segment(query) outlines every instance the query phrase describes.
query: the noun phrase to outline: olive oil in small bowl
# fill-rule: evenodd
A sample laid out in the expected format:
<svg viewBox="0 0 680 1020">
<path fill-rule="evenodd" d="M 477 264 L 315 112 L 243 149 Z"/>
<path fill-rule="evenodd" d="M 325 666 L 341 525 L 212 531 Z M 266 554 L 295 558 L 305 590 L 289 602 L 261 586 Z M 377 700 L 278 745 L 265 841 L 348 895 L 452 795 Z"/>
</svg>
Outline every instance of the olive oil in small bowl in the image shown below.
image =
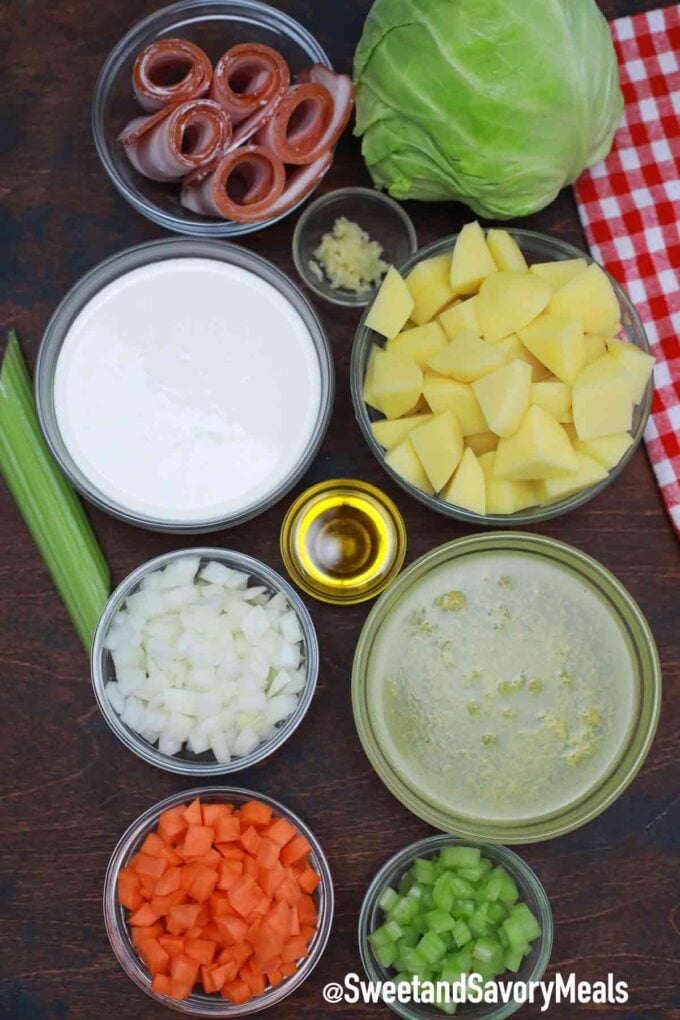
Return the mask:
<svg viewBox="0 0 680 1020">
<path fill-rule="evenodd" d="M 403 520 L 397 507 L 382 491 L 367 483 L 356 479 L 337 479 L 320 483 L 303 492 L 290 507 L 283 521 L 281 532 L 281 554 L 287 570 L 293 580 L 303 591 L 324 602 L 336 604 L 353 604 L 373 598 L 393 582 L 403 565 L 406 549 L 406 533 Z"/>
</svg>

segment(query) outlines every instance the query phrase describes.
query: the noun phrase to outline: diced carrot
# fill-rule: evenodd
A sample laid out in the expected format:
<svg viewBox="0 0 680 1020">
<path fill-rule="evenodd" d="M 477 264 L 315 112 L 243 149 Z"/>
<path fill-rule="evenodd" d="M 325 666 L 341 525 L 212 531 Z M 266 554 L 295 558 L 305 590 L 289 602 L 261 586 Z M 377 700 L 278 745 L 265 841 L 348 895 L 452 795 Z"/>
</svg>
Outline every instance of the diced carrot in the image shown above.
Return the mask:
<svg viewBox="0 0 680 1020">
<path fill-rule="evenodd" d="M 289 906 L 293 906 L 298 902 L 302 895 L 299 887 L 294 878 L 287 876 L 284 880 L 278 887 L 274 895 L 275 899 L 286 902 Z"/>
<path fill-rule="evenodd" d="M 191 862 L 215 869 L 222 859 L 223 859 L 219 852 L 213 847 L 205 854 L 195 858 L 192 857 Z"/>
<path fill-rule="evenodd" d="M 199 963 L 182 953 L 177 955 L 172 958 L 171 963 L 170 974 L 172 981 L 182 984 L 188 984 L 192 987 L 197 982 L 199 971 Z"/>
<path fill-rule="evenodd" d="M 250 958 L 242 968 L 239 975 L 241 979 L 245 981 L 249 988 L 253 996 L 263 995 L 266 987 L 264 975 L 256 960 Z"/>
<path fill-rule="evenodd" d="M 257 853 L 261 839 L 253 825 L 250 826 L 241 832 L 240 841 L 243 848 L 250 854 L 255 856 Z"/>
<path fill-rule="evenodd" d="M 198 862 L 191 862 L 182 866 L 180 880 L 181 886 L 187 893 L 190 890 L 194 880 L 201 866 Z"/>
<path fill-rule="evenodd" d="M 228 805 L 220 803 L 204 803 L 202 806 L 202 820 L 203 824 L 209 827 L 215 828 L 218 820 L 223 817 L 227 817 L 231 815 Z"/>
<path fill-rule="evenodd" d="M 243 860 L 246 855 L 241 846 L 234 843 L 218 843 L 215 847 L 223 858 L 229 860 Z"/>
<path fill-rule="evenodd" d="M 281 984 L 283 980 L 283 976 L 279 969 L 271 969 L 266 972 L 266 975 L 270 985 L 274 988 Z"/>
<path fill-rule="evenodd" d="M 294 826 L 284 818 L 277 818 L 264 830 L 263 835 L 274 842 L 280 847 L 284 846 L 296 836 L 297 832 Z"/>
<path fill-rule="evenodd" d="M 294 962 L 308 955 L 307 943 L 301 935 L 290 938 L 288 942 L 284 947 L 281 954 L 283 962 Z"/>
<path fill-rule="evenodd" d="M 267 919 L 271 926 L 284 937 L 288 936 L 290 929 L 290 907 L 284 902 L 277 902 L 270 910 Z"/>
<path fill-rule="evenodd" d="M 297 903 L 296 906 L 301 925 L 307 924 L 311 925 L 315 925 L 317 920 L 317 909 L 311 896 L 307 895 L 303 895 Z"/>
<path fill-rule="evenodd" d="M 140 887 L 140 892 L 147 901 L 154 895 L 155 891 L 156 879 L 148 875 L 139 875 Z"/>
<path fill-rule="evenodd" d="M 247 984 L 238 978 L 226 983 L 223 987 L 221 993 L 224 998 L 236 1005 L 240 1005 L 246 1003 L 252 998 L 252 994 Z"/>
<path fill-rule="evenodd" d="M 197 921 L 201 909 L 200 905 L 187 903 L 188 904 L 177 905 L 171 908 L 169 915 L 168 926 L 168 931 L 172 934 L 179 934 L 197 925 Z"/>
<path fill-rule="evenodd" d="M 171 957 L 156 938 L 150 938 L 142 941 L 137 947 L 139 954 L 141 958 L 147 966 L 152 976 L 159 974 L 169 974 Z"/>
<path fill-rule="evenodd" d="M 200 980 L 203 990 L 207 994 L 212 994 L 220 990 L 212 977 L 213 966 L 208 966 L 202 965 L 200 968 Z"/>
<path fill-rule="evenodd" d="M 145 900 L 141 890 L 139 877 L 134 873 L 123 868 L 119 873 L 117 884 L 118 897 L 119 901 L 123 906 L 132 911 L 138 910 L 143 904 Z"/>
<path fill-rule="evenodd" d="M 164 845 L 163 849 L 158 855 L 167 860 L 168 864 L 173 867 L 183 865 L 183 859 L 171 845 Z"/>
<path fill-rule="evenodd" d="M 187 998 L 191 993 L 193 989 L 193 984 L 179 982 L 171 979 L 170 986 L 170 997 L 177 1000 L 182 1000 Z"/>
<path fill-rule="evenodd" d="M 155 887 L 155 893 L 162 896 L 167 895 L 181 889 L 181 871 L 179 867 L 169 867 L 165 872 L 158 880 Z"/>
<path fill-rule="evenodd" d="M 131 926 L 146 927 L 153 925 L 158 921 L 158 915 L 152 909 L 148 903 L 145 903 L 127 919 Z"/>
<path fill-rule="evenodd" d="M 311 850 L 311 846 L 304 836 L 298 835 L 281 850 L 280 857 L 281 863 L 285 866 L 291 865 L 305 857 Z"/>
<path fill-rule="evenodd" d="M 197 938 L 193 939 L 185 938 L 185 952 L 186 956 L 195 961 L 206 966 L 210 965 L 213 961 L 217 947 L 215 942 Z"/>
<path fill-rule="evenodd" d="M 284 979 L 293 976 L 297 971 L 297 966 L 296 962 L 282 962 L 279 969 Z"/>
<path fill-rule="evenodd" d="M 151 909 L 161 917 L 169 914 L 172 907 L 186 902 L 189 896 L 184 890 L 180 889 L 163 896 L 153 896 L 150 902 Z"/>
<path fill-rule="evenodd" d="M 216 919 L 215 923 L 220 931 L 223 940 L 226 945 L 234 945 L 243 941 L 246 937 L 248 930 L 248 925 L 242 918 L 234 916 L 228 916 Z"/>
<path fill-rule="evenodd" d="M 184 952 L 184 938 L 167 934 L 159 935 L 158 942 L 170 957 Z"/>
<path fill-rule="evenodd" d="M 202 808 L 200 800 L 197 798 L 183 810 L 183 817 L 188 826 L 204 826 Z"/>
<path fill-rule="evenodd" d="M 272 816 L 272 809 L 266 805 L 258 801 L 251 800 L 245 803 L 238 812 L 242 827 L 246 827 L 250 825 L 258 827 L 264 827 L 270 824 Z"/>
<path fill-rule="evenodd" d="M 140 945 L 142 941 L 152 938 L 160 938 L 164 933 L 164 927 L 163 922 L 159 921 L 154 924 L 149 926 L 135 927 L 131 927 L 130 932 L 132 942 L 136 947 Z"/>
<path fill-rule="evenodd" d="M 226 916 L 234 916 L 234 911 L 229 902 L 228 897 L 225 892 L 215 892 L 210 898 L 209 904 L 211 913 L 214 919 Z"/>
<path fill-rule="evenodd" d="M 151 988 L 154 994 L 166 996 L 170 996 L 171 992 L 171 982 L 169 976 L 165 974 L 157 973 L 153 978 Z"/>
<path fill-rule="evenodd" d="M 214 990 L 218 992 L 223 988 L 224 984 L 235 979 L 238 972 L 237 964 L 234 960 L 220 965 L 214 966 L 211 970 L 210 978 L 215 986 Z"/>
<path fill-rule="evenodd" d="M 238 817 L 228 814 L 219 818 L 214 825 L 216 843 L 227 843 L 231 841 L 236 841 L 240 838 L 241 830 L 241 825 Z"/>
<path fill-rule="evenodd" d="M 243 863 L 240 861 L 233 861 L 221 860 L 218 870 L 218 877 L 217 888 L 223 891 L 227 891 L 243 876 Z"/>
<path fill-rule="evenodd" d="M 298 877 L 297 881 L 299 886 L 304 892 L 309 894 L 313 893 L 319 884 L 320 880 L 320 876 L 311 868 L 307 867 Z"/>
<path fill-rule="evenodd" d="M 203 928 L 211 922 L 211 915 L 208 903 L 207 902 L 200 904 L 199 913 L 197 917 L 195 926 Z"/>
<path fill-rule="evenodd" d="M 182 805 L 167 810 L 160 815 L 158 825 L 158 832 L 161 838 L 168 844 L 174 844 L 186 830 L 188 824 L 184 818 L 184 809 Z"/>
<path fill-rule="evenodd" d="M 307 944 L 311 941 L 316 933 L 316 928 L 312 926 L 307 925 L 303 925 L 301 928 L 300 934 Z"/>
<path fill-rule="evenodd" d="M 140 852 L 152 857 L 161 855 L 166 846 L 165 842 L 162 839 L 157 832 L 150 832 L 145 839 L 140 849 Z"/>
<path fill-rule="evenodd" d="M 163 875 L 168 866 L 168 862 L 164 858 L 149 856 L 148 854 L 140 852 L 137 856 L 135 864 L 135 869 L 138 875 L 142 876 L 144 875 L 157 880 Z"/>
<path fill-rule="evenodd" d="M 272 897 L 278 887 L 285 878 L 285 871 L 278 861 L 270 868 L 266 869 L 260 868 L 257 878 L 258 883 L 265 895 Z"/>
<path fill-rule="evenodd" d="M 300 925 L 298 913 L 296 908 L 292 908 L 290 914 L 291 919 L 290 932 L 290 936 L 295 936 L 300 934 Z"/>
<path fill-rule="evenodd" d="M 179 851 L 185 859 L 199 857 L 205 855 L 211 849 L 214 836 L 214 832 L 211 828 L 201 825 L 190 824 L 185 835 L 183 843 Z"/>
<path fill-rule="evenodd" d="M 260 869 L 255 858 L 247 854 L 243 861 L 243 869 L 244 875 L 250 875 L 256 882 L 259 876 Z"/>
<path fill-rule="evenodd" d="M 242 917 L 246 917 L 254 908 L 257 902 L 260 891 L 253 877 L 249 875 L 242 875 L 228 891 L 229 901 L 234 908 Z"/>
<path fill-rule="evenodd" d="M 201 865 L 194 878 L 189 891 L 190 896 L 199 903 L 203 903 L 207 901 L 215 890 L 218 882 L 218 875 L 217 871 L 209 867 Z"/>
<path fill-rule="evenodd" d="M 230 947 L 226 947 L 222 954 L 229 954 L 223 961 L 221 958 L 220 962 L 225 962 L 231 960 L 237 963 L 238 970 L 240 970 L 246 960 L 250 958 L 254 953 L 254 949 L 252 945 L 246 941 L 244 941 Z"/>
<path fill-rule="evenodd" d="M 277 863 L 280 851 L 280 847 L 270 839 L 266 838 L 262 838 L 256 852 L 256 859 L 259 866 L 264 869 L 270 869 Z"/>
</svg>

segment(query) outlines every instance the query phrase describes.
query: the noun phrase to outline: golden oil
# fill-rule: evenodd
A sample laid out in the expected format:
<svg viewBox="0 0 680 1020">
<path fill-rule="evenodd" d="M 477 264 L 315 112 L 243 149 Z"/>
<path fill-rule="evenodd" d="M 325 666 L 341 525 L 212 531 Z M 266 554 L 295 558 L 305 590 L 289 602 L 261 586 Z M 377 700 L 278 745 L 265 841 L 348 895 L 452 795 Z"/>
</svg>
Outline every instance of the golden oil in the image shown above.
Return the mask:
<svg viewBox="0 0 680 1020">
<path fill-rule="evenodd" d="M 406 549 L 406 535 L 403 520 L 394 503 L 379 489 L 362 481 L 351 479 L 341 479 L 320 483 L 307 490 L 293 503 L 284 519 L 281 531 L 281 554 L 289 574 L 299 587 L 320 600 L 338 604 L 350 604 L 373 598 L 393 581 L 402 566 Z"/>
</svg>

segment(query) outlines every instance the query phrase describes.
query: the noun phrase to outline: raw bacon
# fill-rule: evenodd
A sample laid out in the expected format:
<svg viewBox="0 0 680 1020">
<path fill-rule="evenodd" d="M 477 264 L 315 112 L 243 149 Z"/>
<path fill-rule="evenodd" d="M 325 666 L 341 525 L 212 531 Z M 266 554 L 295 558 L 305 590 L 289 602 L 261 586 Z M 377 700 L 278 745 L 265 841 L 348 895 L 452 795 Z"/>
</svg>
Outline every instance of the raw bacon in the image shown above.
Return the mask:
<svg viewBox="0 0 680 1020">
<path fill-rule="evenodd" d="M 158 181 L 178 181 L 191 171 L 209 164 L 224 151 L 231 137 L 231 121 L 218 104 L 208 99 L 197 99 L 163 109 L 144 117 L 136 118 L 127 125 L 120 137 L 128 157 L 133 166 L 146 177 Z"/>
<path fill-rule="evenodd" d="M 146 112 L 153 112 L 169 105 L 204 96 L 209 90 L 213 74 L 211 62 L 203 50 L 192 42 L 179 38 L 154 40 L 137 56 L 133 69 L 133 89 L 138 102 Z"/>
<path fill-rule="evenodd" d="M 235 128 L 258 113 L 262 113 L 282 96 L 290 82 L 290 73 L 288 65 L 281 55 L 270 47 L 262 44 L 244 43 L 232 47 L 220 58 L 215 67 L 210 93 L 211 98 L 218 102 L 229 115 Z"/>
<path fill-rule="evenodd" d="M 291 86 L 283 96 L 268 123 L 259 130 L 255 137 L 256 143 L 268 147 L 286 163 L 296 165 L 311 163 L 332 146 L 327 143 L 328 128 L 333 118 L 333 101 L 328 89 L 310 82 Z"/>
<path fill-rule="evenodd" d="M 334 113 L 324 141 L 331 148 L 336 144 L 349 122 L 354 105 L 354 88 L 350 77 L 345 74 L 338 74 L 322 64 L 314 64 L 298 73 L 296 80 L 300 83 L 310 82 L 327 89 L 333 100 Z"/>
<path fill-rule="evenodd" d="M 182 184 L 181 201 L 186 208 L 200 215 L 219 217 L 240 222 L 255 222 L 268 218 L 270 206 L 279 200 L 286 182 L 285 169 L 282 162 L 269 150 L 258 146 L 250 145 L 236 149 L 220 158 L 209 173 L 201 170 L 186 177 Z"/>
</svg>

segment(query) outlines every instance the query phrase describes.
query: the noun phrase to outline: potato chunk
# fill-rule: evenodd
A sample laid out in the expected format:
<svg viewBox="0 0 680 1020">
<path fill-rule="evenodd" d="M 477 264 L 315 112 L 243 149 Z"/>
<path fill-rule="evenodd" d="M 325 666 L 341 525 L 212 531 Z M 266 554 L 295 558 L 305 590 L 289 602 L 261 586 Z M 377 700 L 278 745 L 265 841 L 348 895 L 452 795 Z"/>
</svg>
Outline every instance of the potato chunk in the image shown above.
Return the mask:
<svg viewBox="0 0 680 1020">
<path fill-rule="evenodd" d="M 450 284 L 455 295 L 475 294 L 484 279 L 496 271 L 496 265 L 488 248 L 483 231 L 478 222 L 474 221 L 465 225 L 458 236 L 453 251 L 450 268 Z"/>
<path fill-rule="evenodd" d="M 494 433 L 490 431 L 485 431 L 466 437 L 466 445 L 479 457 L 483 454 L 488 452 L 495 451 L 498 445 L 499 437 Z"/>
<path fill-rule="evenodd" d="M 545 504 L 557 501 L 593 485 L 607 477 L 607 472 L 602 465 L 595 460 L 579 452 L 575 452 L 577 466 L 575 471 L 559 476 L 546 479 L 538 483 L 540 503 Z"/>
<path fill-rule="evenodd" d="M 548 309 L 551 313 L 567 317 L 579 316 L 582 320 L 584 331 L 590 333 L 602 333 L 608 336 L 613 335 L 620 317 L 619 303 L 608 276 L 596 263 L 592 263 L 584 271 L 579 273 L 554 293 Z"/>
<path fill-rule="evenodd" d="M 629 431 L 631 427 L 633 403 L 631 392 L 630 378 L 627 372 L 611 354 L 606 354 L 583 369 L 574 382 L 573 393 L 573 412 L 575 428 L 580 439 L 591 439 L 616 433 Z"/>
<path fill-rule="evenodd" d="M 530 271 L 551 285 L 556 291 L 587 268 L 586 259 L 580 258 L 568 259 L 532 264 Z"/>
<path fill-rule="evenodd" d="M 460 382 L 451 378 L 426 370 L 424 374 L 423 393 L 428 405 L 436 415 L 451 409 L 459 420 L 464 437 L 487 430 L 487 424 L 476 396 L 470 384 Z"/>
<path fill-rule="evenodd" d="M 495 473 L 498 478 L 513 481 L 525 481 L 540 480 L 557 476 L 577 469 L 578 463 L 572 446 L 563 428 L 542 408 L 534 405 L 529 408 L 519 429 L 512 437 L 500 439 L 496 453 Z"/>
<path fill-rule="evenodd" d="M 609 470 L 616 466 L 631 446 L 633 442 L 632 436 L 626 432 L 622 432 L 587 440 L 576 439 L 574 443 L 575 450 L 597 461 L 605 468 Z"/>
<path fill-rule="evenodd" d="M 560 380 L 571 385 L 585 363 L 585 351 L 582 326 L 579 319 L 553 314 L 542 314 L 533 322 L 519 331 L 520 340 L 535 357 L 540 361 Z"/>
<path fill-rule="evenodd" d="M 570 386 L 558 380 L 548 380 L 532 384 L 530 402 L 541 407 L 554 417 L 559 423 L 572 421 L 571 408 L 572 392 Z"/>
<path fill-rule="evenodd" d="M 496 265 L 499 271 L 527 272 L 528 267 L 525 258 L 518 244 L 507 231 L 499 229 L 490 229 L 487 233 L 487 244 Z"/>
<path fill-rule="evenodd" d="M 459 423 L 453 411 L 446 411 L 415 429 L 410 435 L 410 440 L 434 490 L 438 492 L 445 486 L 461 459 L 463 452 L 463 434 Z"/>
<path fill-rule="evenodd" d="M 432 487 L 413 446 L 411 439 L 407 437 L 385 455 L 385 464 L 406 481 L 417 488 L 429 494 L 433 493 Z"/>
<path fill-rule="evenodd" d="M 386 345 L 386 350 L 400 353 L 412 358 L 418 364 L 422 367 L 426 364 L 427 360 L 446 345 L 446 336 L 441 326 L 436 322 L 431 322 L 423 325 L 404 330 L 388 341 Z"/>
<path fill-rule="evenodd" d="M 493 346 L 502 352 L 506 363 L 519 359 L 524 361 L 529 364 L 532 370 L 532 381 L 536 382 L 550 377 L 550 372 L 523 344 L 517 334 L 513 333 L 495 342 Z"/>
<path fill-rule="evenodd" d="M 368 357 L 362 393 L 362 396 L 365 403 L 374 408 L 379 410 L 374 390 L 374 381 L 376 356 L 382 350 L 376 345 L 371 345 L 370 351 Z"/>
<path fill-rule="evenodd" d="M 431 419 L 432 414 L 420 414 L 394 419 L 382 419 L 371 423 L 371 432 L 378 443 L 388 450 L 398 445 L 406 438 L 413 429 Z"/>
<path fill-rule="evenodd" d="M 390 266 L 370 309 L 366 321 L 367 327 L 387 338 L 395 337 L 401 330 L 409 318 L 414 308 L 414 302 L 406 283 L 394 266 Z"/>
<path fill-rule="evenodd" d="M 504 364 L 503 354 L 471 332 L 460 334 L 428 361 L 428 367 L 441 374 L 450 376 L 462 382 L 473 382 Z"/>
<path fill-rule="evenodd" d="M 610 355 L 617 360 L 626 371 L 630 378 L 632 398 L 635 404 L 639 404 L 643 399 L 648 382 L 652 374 L 655 362 L 655 357 L 641 350 L 633 344 L 616 338 L 611 338 L 606 341 L 607 349 Z"/>
<path fill-rule="evenodd" d="M 423 373 L 414 360 L 398 353 L 386 350 L 379 350 L 376 354 L 373 368 L 372 389 L 377 409 L 382 411 L 388 418 L 397 418 L 411 410 L 419 399 L 422 391 Z"/>
<path fill-rule="evenodd" d="M 429 321 L 455 297 L 450 282 L 451 255 L 446 253 L 420 261 L 408 274 L 406 282 L 414 303 L 411 318 L 416 325 L 421 325 Z"/>
<path fill-rule="evenodd" d="M 462 332 L 470 331 L 478 335 L 479 327 L 476 310 L 477 294 L 464 300 L 455 303 L 440 313 L 438 320 L 448 338 L 452 339 Z"/>
<path fill-rule="evenodd" d="M 548 304 L 553 294 L 551 286 L 539 278 L 528 273 L 504 272 L 496 272 L 485 279 L 480 288 L 476 309 L 482 335 L 485 340 L 492 343 L 511 333 L 516 333 L 538 316 Z"/>
<path fill-rule="evenodd" d="M 607 353 L 606 338 L 600 334 L 584 333 L 585 365 L 589 364 L 598 358 Z"/>
<path fill-rule="evenodd" d="M 494 450 L 479 456 L 479 462 L 485 475 L 486 514 L 499 514 L 504 515 L 511 514 L 538 503 L 538 491 L 536 483 L 523 481 L 519 482 L 502 480 L 495 474 L 495 465 L 497 454 Z"/>
<path fill-rule="evenodd" d="M 474 452 L 469 447 L 464 450 L 462 459 L 451 480 L 442 493 L 442 498 L 447 502 L 479 514 L 486 514 L 486 487 L 484 473 Z"/>
<path fill-rule="evenodd" d="M 517 431 L 529 405 L 532 373 L 531 367 L 524 361 L 518 359 L 503 366 L 473 383 L 472 388 L 490 429 L 501 437 L 511 436 Z"/>
</svg>

